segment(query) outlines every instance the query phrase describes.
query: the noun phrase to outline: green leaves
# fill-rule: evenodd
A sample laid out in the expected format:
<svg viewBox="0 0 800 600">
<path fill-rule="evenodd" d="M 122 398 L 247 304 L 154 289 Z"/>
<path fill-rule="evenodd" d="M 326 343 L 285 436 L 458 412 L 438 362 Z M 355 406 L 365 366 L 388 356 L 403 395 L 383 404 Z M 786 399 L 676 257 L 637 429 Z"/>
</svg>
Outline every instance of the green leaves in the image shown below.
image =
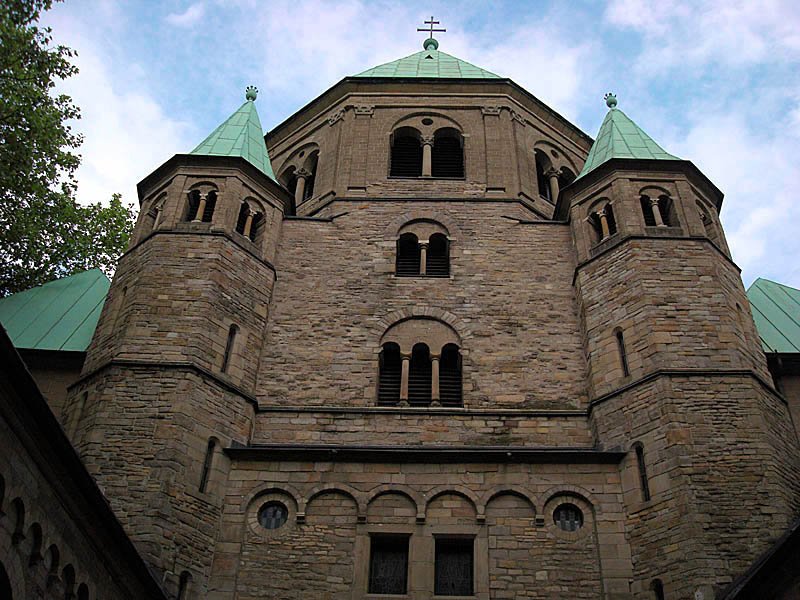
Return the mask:
<svg viewBox="0 0 800 600">
<path fill-rule="evenodd" d="M 74 152 L 82 142 L 82 136 L 74 132 L 69 122 L 80 117 L 80 112 L 69 96 L 54 93 L 56 81 L 76 74 L 79 70 L 69 61 L 77 54 L 63 46 L 52 46 L 51 29 L 38 27 L 39 14 L 52 6 L 52 0 L 4 0 L 0 5 L 0 158 L 0 297 L 85 269 L 98 267 L 109 273 L 127 245 L 134 218 L 132 207 L 123 205 L 118 194 L 114 196 L 108 206 L 97 204 L 82 207 L 75 202 L 75 172 L 80 163 L 80 156 Z"/>
</svg>

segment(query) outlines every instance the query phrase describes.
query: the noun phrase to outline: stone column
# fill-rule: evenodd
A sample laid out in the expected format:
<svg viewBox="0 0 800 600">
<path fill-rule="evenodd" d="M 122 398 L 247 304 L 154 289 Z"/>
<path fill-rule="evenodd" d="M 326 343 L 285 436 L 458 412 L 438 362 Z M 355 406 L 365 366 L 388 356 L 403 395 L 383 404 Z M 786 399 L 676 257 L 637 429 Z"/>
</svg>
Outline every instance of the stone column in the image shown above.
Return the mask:
<svg viewBox="0 0 800 600">
<path fill-rule="evenodd" d="M 432 177 L 432 149 L 434 142 L 434 136 L 430 135 L 423 135 L 421 138 L 423 156 L 422 165 L 422 177 Z"/>
<path fill-rule="evenodd" d="M 420 275 L 426 275 L 427 252 L 428 250 L 429 242 L 420 242 Z"/>
<path fill-rule="evenodd" d="M 651 207 L 655 222 L 657 227 L 665 227 L 666 225 L 663 221 L 660 210 L 659 206 L 659 202 L 658 198 L 650 199 Z"/>
<path fill-rule="evenodd" d="M 609 237 L 610 233 L 605 207 L 597 211 L 597 213 L 600 221 L 602 234 L 601 241 Z"/>
<path fill-rule="evenodd" d="M 550 194 L 550 199 L 553 204 L 556 204 L 558 198 L 559 192 L 558 172 L 554 168 L 550 168 L 545 174 L 548 179 Z"/>
<path fill-rule="evenodd" d="M 401 403 L 405 402 L 407 405 L 409 394 L 409 381 L 410 365 L 411 353 L 401 353 L 402 366 L 401 373 L 400 400 Z"/>
<path fill-rule="evenodd" d="M 432 369 L 431 390 L 431 395 L 432 405 L 440 405 L 439 373 L 440 371 L 440 355 L 431 354 L 430 356 Z"/>
<path fill-rule="evenodd" d="M 246 221 L 244 226 L 243 235 L 249 238 L 250 236 L 252 226 L 255 214 L 248 206 Z"/>
<path fill-rule="evenodd" d="M 305 193 L 306 182 L 311 173 L 304 169 L 300 169 L 295 172 L 296 181 L 295 198 L 295 210 L 303 202 Z"/>
<path fill-rule="evenodd" d="M 207 201 L 207 193 L 201 193 L 200 195 L 199 202 L 196 214 L 192 222 L 198 222 L 202 221 L 203 214 L 205 210 Z"/>
</svg>

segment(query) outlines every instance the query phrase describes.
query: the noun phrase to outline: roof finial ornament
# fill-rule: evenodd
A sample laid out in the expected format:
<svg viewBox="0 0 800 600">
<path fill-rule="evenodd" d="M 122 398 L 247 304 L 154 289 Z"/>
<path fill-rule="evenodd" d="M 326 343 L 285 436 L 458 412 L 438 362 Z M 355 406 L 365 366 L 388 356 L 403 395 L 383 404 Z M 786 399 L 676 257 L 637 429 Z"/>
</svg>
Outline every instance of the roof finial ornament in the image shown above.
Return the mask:
<svg viewBox="0 0 800 600">
<path fill-rule="evenodd" d="M 608 108 L 612 109 L 616 108 L 617 104 L 617 100 L 616 95 L 611 92 L 607 92 L 604 96 L 605 101 Z"/>
<path fill-rule="evenodd" d="M 423 42 L 423 48 L 426 50 L 437 50 L 439 45 L 437 40 L 433 36 L 433 32 L 446 32 L 446 28 L 436 29 L 435 30 L 434 25 L 439 25 L 441 21 L 436 21 L 432 15 L 429 21 L 424 21 L 424 25 L 429 25 L 429 28 L 417 28 L 418 32 L 428 32 L 430 37 Z"/>
<path fill-rule="evenodd" d="M 258 91 L 257 87 L 251 85 L 246 88 L 246 100 L 251 101 L 255 101 L 257 97 Z"/>
</svg>

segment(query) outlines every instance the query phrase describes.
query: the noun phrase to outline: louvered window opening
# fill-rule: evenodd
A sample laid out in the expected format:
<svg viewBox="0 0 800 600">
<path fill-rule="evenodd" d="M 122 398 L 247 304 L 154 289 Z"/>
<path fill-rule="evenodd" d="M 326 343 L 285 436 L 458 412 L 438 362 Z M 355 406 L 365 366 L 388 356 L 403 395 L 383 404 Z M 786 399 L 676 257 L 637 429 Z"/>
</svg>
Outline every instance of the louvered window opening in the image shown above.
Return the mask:
<svg viewBox="0 0 800 600">
<path fill-rule="evenodd" d="M 408 397 L 408 401 L 411 406 L 428 406 L 431 402 L 431 391 L 432 371 L 429 348 L 423 344 L 416 344 L 413 349 L 410 364 Z"/>
<path fill-rule="evenodd" d="M 435 538 L 435 595 L 442 596 L 473 596 L 473 538 L 457 538 L 451 539 Z"/>
<path fill-rule="evenodd" d="M 430 239 L 426 259 L 426 276 L 433 277 L 449 277 L 449 242 L 445 236 L 441 234 L 434 234 Z"/>
<path fill-rule="evenodd" d="M 395 405 L 399 402 L 400 394 L 402 367 L 402 361 L 399 346 L 391 344 L 385 344 L 380 356 L 380 364 L 378 398 L 378 405 L 388 406 Z"/>
<path fill-rule="evenodd" d="M 396 267 L 395 276 L 405 277 L 420 276 L 420 249 L 417 237 L 412 234 L 404 234 L 399 239 L 397 243 Z"/>
<path fill-rule="evenodd" d="M 462 385 L 462 361 L 458 347 L 449 343 L 443 349 L 440 362 L 439 381 L 439 385 L 440 403 L 444 406 L 463 406 Z"/>
<path fill-rule="evenodd" d="M 368 594 L 406 594 L 407 588 L 408 560 L 408 552 L 409 540 L 407 536 L 393 535 L 378 535 L 370 537 L 370 562 Z"/>
<path fill-rule="evenodd" d="M 464 162 L 463 149 L 459 139 L 448 136 L 436 136 L 432 152 L 432 166 L 431 175 L 435 178 L 464 178 Z"/>
<path fill-rule="evenodd" d="M 237 220 L 236 229 L 237 233 L 243 234 L 247 218 L 249 208 L 246 204 L 242 204 L 239 213 Z"/>
<path fill-rule="evenodd" d="M 573 532 L 581 528 L 583 524 L 583 517 L 582 513 L 578 507 L 572 504 L 562 504 L 555 509 L 554 516 L 554 521 L 557 526 L 564 531 Z"/>
<path fill-rule="evenodd" d="M 418 138 L 410 135 L 395 136 L 392 148 L 390 175 L 397 177 L 421 177 L 423 157 L 421 144 Z"/>
<path fill-rule="evenodd" d="M 663 196 L 659 198 L 658 205 L 658 209 L 661 215 L 662 221 L 666 226 L 670 226 L 674 225 L 671 213 L 671 199 Z"/>
</svg>

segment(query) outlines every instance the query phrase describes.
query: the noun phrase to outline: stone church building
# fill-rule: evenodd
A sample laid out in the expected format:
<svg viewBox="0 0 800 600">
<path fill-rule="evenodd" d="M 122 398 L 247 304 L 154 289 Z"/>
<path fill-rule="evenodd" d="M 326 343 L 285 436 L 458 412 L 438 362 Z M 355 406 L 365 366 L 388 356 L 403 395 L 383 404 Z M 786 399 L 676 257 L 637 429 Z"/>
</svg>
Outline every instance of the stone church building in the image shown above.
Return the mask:
<svg viewBox="0 0 800 600">
<path fill-rule="evenodd" d="M 256 110 L 256 89 L 248 88 L 245 103 L 190 153 L 173 156 L 138 184 L 141 209 L 129 250 L 121 259 L 82 367 L 58 415 L 86 468 L 155 581 L 167 598 L 230 600 L 634 599 L 799 598 L 800 566 L 786 572 L 779 595 L 752 595 L 729 588 L 782 538 L 800 515 L 800 442 L 790 414 L 800 404 L 800 386 L 776 387 L 718 217 L 724 194 L 693 164 L 667 153 L 623 112 L 609 93 L 607 114 L 594 140 L 516 83 L 442 52 L 432 37 L 421 52 L 341 80 L 264 136 Z M 142 592 L 113 591 L 94 560 L 84 560 L 73 581 L 87 580 L 83 598 L 147 597 Z M 12 482 L 2 458 L 7 523 Z"/>
</svg>

